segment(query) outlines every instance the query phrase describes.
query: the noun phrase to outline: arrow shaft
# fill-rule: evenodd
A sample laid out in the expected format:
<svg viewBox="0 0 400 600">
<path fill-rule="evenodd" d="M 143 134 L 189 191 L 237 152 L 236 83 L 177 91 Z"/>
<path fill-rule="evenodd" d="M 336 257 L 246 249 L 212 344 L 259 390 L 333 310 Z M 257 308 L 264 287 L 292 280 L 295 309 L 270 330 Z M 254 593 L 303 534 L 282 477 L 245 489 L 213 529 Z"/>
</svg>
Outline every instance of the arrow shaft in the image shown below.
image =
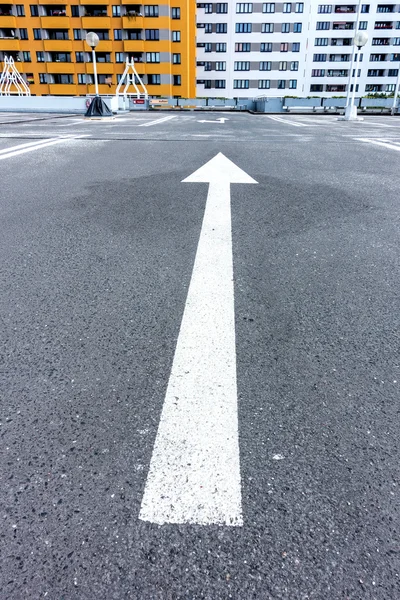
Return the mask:
<svg viewBox="0 0 400 600">
<path fill-rule="evenodd" d="M 213 183 L 209 187 L 206 209 L 182 322 L 142 503 L 140 519 L 157 523 L 188 523 L 242 525 L 240 472 L 238 431 L 233 273 L 230 196 L 230 182 Z"/>
</svg>

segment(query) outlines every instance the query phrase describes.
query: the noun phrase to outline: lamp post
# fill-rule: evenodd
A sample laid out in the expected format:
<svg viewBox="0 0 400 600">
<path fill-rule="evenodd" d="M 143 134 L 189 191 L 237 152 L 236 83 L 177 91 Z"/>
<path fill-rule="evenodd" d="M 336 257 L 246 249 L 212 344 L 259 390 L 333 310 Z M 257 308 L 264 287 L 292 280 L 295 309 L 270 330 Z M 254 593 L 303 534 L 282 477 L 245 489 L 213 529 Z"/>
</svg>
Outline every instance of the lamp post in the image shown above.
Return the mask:
<svg viewBox="0 0 400 600">
<path fill-rule="evenodd" d="M 353 41 L 355 45 L 358 49 L 357 55 L 355 63 L 355 73 L 353 86 L 353 90 L 351 95 L 350 102 L 346 107 L 344 118 L 344 120 L 357 120 L 357 108 L 354 104 L 356 87 L 356 84 L 358 76 L 358 68 L 360 52 L 361 48 L 366 44 L 368 40 L 368 34 L 364 31 L 358 31 L 355 36 Z M 352 73 L 350 69 L 349 80 L 349 90 L 351 86 Z"/>
<path fill-rule="evenodd" d="M 86 42 L 92 49 L 92 58 L 94 71 L 95 87 L 95 92 L 96 96 L 99 96 L 98 85 L 96 60 L 95 49 L 99 42 L 99 38 L 97 34 L 93 32 L 88 32 L 86 36 Z"/>
<path fill-rule="evenodd" d="M 391 110 L 391 114 L 394 115 L 395 114 L 397 98 L 398 97 L 400 81 L 400 66 L 399 64 L 398 74 L 395 89 L 394 94 L 393 105 Z"/>
</svg>

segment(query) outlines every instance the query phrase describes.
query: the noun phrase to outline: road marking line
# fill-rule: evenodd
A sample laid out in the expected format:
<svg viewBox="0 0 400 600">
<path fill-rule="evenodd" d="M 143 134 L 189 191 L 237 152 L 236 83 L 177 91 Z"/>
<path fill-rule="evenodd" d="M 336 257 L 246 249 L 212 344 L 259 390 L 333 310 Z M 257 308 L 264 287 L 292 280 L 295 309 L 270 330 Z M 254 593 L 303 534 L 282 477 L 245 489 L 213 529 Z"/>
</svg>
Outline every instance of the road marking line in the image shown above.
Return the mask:
<svg viewBox="0 0 400 600">
<path fill-rule="evenodd" d="M 393 150 L 400 151 L 400 146 L 395 146 L 395 145 L 380 141 L 366 138 L 353 138 L 358 141 L 362 141 L 363 142 L 372 144 L 388 148 Z"/>
<path fill-rule="evenodd" d="M 139 516 L 143 520 L 161 524 L 172 523 L 215 524 L 233 526 L 242 526 L 241 485 L 238 434 L 235 329 L 230 190 L 230 183 L 258 183 L 220 153 L 183 182 L 209 182 L 208 197 L 192 275 L 164 403 Z"/>
<path fill-rule="evenodd" d="M 20 149 L 29 147 L 34 146 L 38 146 L 44 144 L 45 144 L 50 140 L 47 138 L 42 140 L 38 140 L 36 139 L 35 141 L 29 142 L 15 146 L 9 147 L 10 148 L 5 148 L 0 150 L 0 154 L 4 154 L 8 153 L 13 152 Z"/>
<path fill-rule="evenodd" d="M 307 127 L 310 126 L 302 123 L 301 123 L 290 121 L 289 120 L 274 116 L 269 116 L 268 118 L 278 122 L 283 122 L 283 123 L 298 127 Z"/>
<path fill-rule="evenodd" d="M 168 116 L 163 118 L 154 120 L 143 124 L 139 125 L 139 127 L 148 127 L 154 125 L 160 124 L 173 119 L 177 117 L 175 116 Z"/>
<path fill-rule="evenodd" d="M 49 139 L 38 142 L 34 144 L 26 145 L 23 145 L 8 149 L 8 152 L 0 155 L 0 160 L 9 158 L 40 149 L 46 147 L 64 142 L 65 141 L 86 137 L 85 135 L 80 135 L 78 136 L 67 136 L 53 139 Z M 26 146 L 22 148 L 21 146 Z"/>
</svg>

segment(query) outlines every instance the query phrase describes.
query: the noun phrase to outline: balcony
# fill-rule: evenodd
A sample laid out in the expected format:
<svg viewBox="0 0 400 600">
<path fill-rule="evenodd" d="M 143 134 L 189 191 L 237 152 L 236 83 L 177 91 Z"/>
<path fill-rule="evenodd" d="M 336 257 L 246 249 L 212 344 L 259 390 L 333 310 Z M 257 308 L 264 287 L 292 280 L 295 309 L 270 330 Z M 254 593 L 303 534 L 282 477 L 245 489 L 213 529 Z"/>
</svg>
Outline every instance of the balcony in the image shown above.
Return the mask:
<svg viewBox="0 0 400 600">
<path fill-rule="evenodd" d="M 330 77 L 348 77 L 348 70 L 332 69 L 334 70 L 327 70 L 327 76 Z"/>
<path fill-rule="evenodd" d="M 347 14 L 352 13 L 356 13 L 357 11 L 357 6 L 355 5 L 338 5 L 340 6 L 335 6 L 335 13 L 343 13 Z"/>
<path fill-rule="evenodd" d="M 332 62 L 348 62 L 350 59 L 350 55 L 348 54 L 340 54 L 334 55 L 336 54 L 331 54 L 329 57 L 329 61 Z"/>
<path fill-rule="evenodd" d="M 59 40 L 55 40 L 45 39 L 43 40 L 44 50 L 50 52 L 68 52 L 72 51 L 72 41 L 63 39 Z"/>
<path fill-rule="evenodd" d="M 100 41 L 96 49 L 96 52 L 111 52 L 113 49 L 113 42 L 109 40 L 100 40 Z"/>
<path fill-rule="evenodd" d="M 71 74 L 75 72 L 75 66 L 73 63 L 65 62 L 47 62 L 46 64 L 47 72 L 53 74 L 63 74 L 63 73 L 67 74 Z"/>
<path fill-rule="evenodd" d="M 378 5 L 377 8 L 377 13 L 394 13 L 395 11 L 395 5 Z"/>
<path fill-rule="evenodd" d="M 144 41 L 142 40 L 124 40 L 123 43 L 123 48 L 125 52 L 143 52 L 144 50 Z"/>
<path fill-rule="evenodd" d="M 367 75 L 369 77 L 383 77 L 384 75 L 384 70 L 373 69 L 369 69 Z"/>
<path fill-rule="evenodd" d="M 41 27 L 44 29 L 67 29 L 69 25 L 69 18 L 65 16 L 59 16 L 61 17 L 53 16 L 46 16 L 41 18 Z"/>
<path fill-rule="evenodd" d="M 5 51 L 7 54 L 7 51 L 19 51 L 20 49 L 20 43 L 19 39 L 11 38 L 5 38 L 7 37 L 1 38 L 0 36 L 0 51 Z"/>
<path fill-rule="evenodd" d="M 339 84 L 337 85 L 333 84 L 329 84 L 331 85 L 326 85 L 326 92 L 345 92 L 346 90 L 346 84 Z"/>
<path fill-rule="evenodd" d="M 86 16 L 82 18 L 82 28 L 89 31 L 101 29 L 111 29 L 111 18 L 107 16 Z"/>
<path fill-rule="evenodd" d="M 121 26 L 125 29 L 139 29 L 139 30 L 143 29 L 144 25 L 144 19 L 143 17 L 139 17 L 123 16 L 122 19 L 122 23 L 124 24 Z"/>
<path fill-rule="evenodd" d="M 354 30 L 354 22 L 334 22 L 332 28 L 334 30 L 339 30 L 350 31 Z"/>
<path fill-rule="evenodd" d="M 89 5 L 89 6 L 96 5 L 104 5 L 108 6 L 109 3 L 108 0 L 84 0 L 84 6 Z"/>
<path fill-rule="evenodd" d="M 372 45 L 379 46 L 386 45 L 386 46 L 390 45 L 390 39 L 388 38 L 373 38 L 372 41 Z"/>
<path fill-rule="evenodd" d="M 100 5 L 93 5 L 92 6 L 88 6 L 88 7 L 84 6 L 85 14 L 84 16 L 89 17 L 107 17 L 108 15 L 108 7 Z"/>
<path fill-rule="evenodd" d="M 107 63 L 97 63 L 96 61 L 96 69 L 98 74 L 107 74 L 111 72 L 109 71 L 113 71 L 113 64 L 109 62 Z M 87 71 L 90 74 L 94 74 L 93 63 L 87 63 L 86 65 Z"/>
<path fill-rule="evenodd" d="M 370 57 L 370 61 L 373 62 L 381 62 L 386 61 L 387 57 L 387 55 L 385 54 L 371 54 Z"/>
<path fill-rule="evenodd" d="M 385 30 L 389 30 L 393 29 L 393 23 L 391 22 L 376 22 L 374 28 L 374 29 Z"/>
<path fill-rule="evenodd" d="M 2 28 L 8 28 L 15 29 L 16 27 L 16 17 L 14 16 L 3 16 L 0 14 L 1 29 Z"/>
<path fill-rule="evenodd" d="M 352 44 L 352 39 L 350 38 L 333 38 L 331 41 L 331 45 L 334 46 L 351 46 Z"/>
<path fill-rule="evenodd" d="M 77 90 L 77 88 L 75 84 L 59 84 L 51 83 L 53 84 L 49 84 L 49 91 L 50 95 L 63 95 L 68 96 L 75 95 Z"/>
</svg>

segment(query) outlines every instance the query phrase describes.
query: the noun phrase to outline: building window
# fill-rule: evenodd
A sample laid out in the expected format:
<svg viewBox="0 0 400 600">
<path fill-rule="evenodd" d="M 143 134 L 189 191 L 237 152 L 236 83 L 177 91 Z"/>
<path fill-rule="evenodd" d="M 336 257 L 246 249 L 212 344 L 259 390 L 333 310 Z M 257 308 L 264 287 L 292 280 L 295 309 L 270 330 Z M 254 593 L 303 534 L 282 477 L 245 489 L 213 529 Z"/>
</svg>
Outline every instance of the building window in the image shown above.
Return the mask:
<svg viewBox="0 0 400 600">
<path fill-rule="evenodd" d="M 289 33 L 290 31 L 290 23 L 282 23 L 281 28 L 281 32 L 284 33 Z"/>
<path fill-rule="evenodd" d="M 394 92 L 396 87 L 396 84 L 387 84 L 386 87 L 386 91 L 389 92 Z"/>
<path fill-rule="evenodd" d="M 272 52 L 272 43 L 261 43 L 260 46 L 260 52 Z"/>
<path fill-rule="evenodd" d="M 36 58 L 37 62 L 45 62 L 45 58 L 44 53 L 43 51 L 36 51 Z"/>
<path fill-rule="evenodd" d="M 226 62 L 220 61 L 215 63 L 215 70 L 218 71 L 226 71 Z"/>
<path fill-rule="evenodd" d="M 250 52 L 251 48 L 251 44 L 249 43 L 236 43 L 235 46 L 235 52 Z"/>
<path fill-rule="evenodd" d="M 249 71 L 250 69 L 250 62 L 244 61 L 237 61 L 239 62 L 234 62 L 234 70 L 237 71 Z"/>
<path fill-rule="evenodd" d="M 176 86 L 180 86 L 181 84 L 181 75 L 173 75 L 173 85 Z"/>
<path fill-rule="evenodd" d="M 233 84 L 233 88 L 236 89 L 249 89 L 249 80 L 234 80 Z"/>
<path fill-rule="evenodd" d="M 290 70 L 293 71 L 298 71 L 299 67 L 299 62 L 297 61 L 292 61 L 290 66 Z"/>
<path fill-rule="evenodd" d="M 315 46 L 327 46 L 328 44 L 328 38 L 316 38 L 315 41 Z"/>
<path fill-rule="evenodd" d="M 251 33 L 252 31 L 252 24 L 250 23 L 236 23 L 235 28 L 235 32 L 238 33 Z"/>
<path fill-rule="evenodd" d="M 206 25 L 205 23 L 204 29 L 206 34 L 211 34 L 212 32 L 212 25 L 211 23 L 207 23 Z"/>
<path fill-rule="evenodd" d="M 285 80 L 278 80 L 278 89 L 285 89 L 285 84 L 286 84 Z"/>
<path fill-rule="evenodd" d="M 37 40 L 41 40 L 42 38 L 41 33 L 41 29 L 33 29 L 34 39 Z"/>
<path fill-rule="evenodd" d="M 211 89 L 211 80 L 205 80 L 204 83 L 204 88 L 207 89 Z"/>
<path fill-rule="evenodd" d="M 82 73 L 78 73 L 78 84 L 86 84 L 86 74 Z"/>
<path fill-rule="evenodd" d="M 325 62 L 327 59 L 327 54 L 314 54 L 313 59 L 314 62 Z"/>
<path fill-rule="evenodd" d="M 228 3 L 217 3 L 216 6 L 216 13 L 219 14 L 224 14 L 228 13 Z"/>
<path fill-rule="evenodd" d="M 279 71 L 286 71 L 287 69 L 287 62 L 285 61 L 281 61 L 279 64 Z"/>
<path fill-rule="evenodd" d="M 296 33 L 301 33 L 302 31 L 302 23 L 294 23 L 293 26 L 293 32 Z"/>
<path fill-rule="evenodd" d="M 258 89 L 270 89 L 270 80 L 259 80 L 258 83 Z"/>
<path fill-rule="evenodd" d="M 146 62 L 149 63 L 159 63 L 160 61 L 160 53 L 158 52 L 147 52 L 146 55 Z"/>
<path fill-rule="evenodd" d="M 325 75 L 325 69 L 313 69 L 311 73 L 311 76 L 314 77 L 324 77 Z"/>
<path fill-rule="evenodd" d="M 289 80 L 289 89 L 297 89 L 297 80 Z"/>
<path fill-rule="evenodd" d="M 79 11 L 79 5 L 71 5 L 71 16 L 74 17 L 78 17 L 80 16 Z"/>
<path fill-rule="evenodd" d="M 207 62 L 204 63 L 204 71 L 212 71 L 212 63 L 207 61 Z"/>
<path fill-rule="evenodd" d="M 21 40 L 27 40 L 28 38 L 28 30 L 25 28 L 20 28 L 19 31 L 19 36 Z"/>
<path fill-rule="evenodd" d="M 144 8 L 144 16 L 147 17 L 158 17 L 159 15 L 159 9 L 158 5 L 145 5 Z"/>
<path fill-rule="evenodd" d="M 365 4 L 361 6 L 361 13 L 369 13 L 370 7 L 370 5 Z"/>
<path fill-rule="evenodd" d="M 304 11 L 304 3 L 300 2 L 302 3 L 296 3 L 295 6 L 295 12 L 298 13 L 303 13 Z"/>
<path fill-rule="evenodd" d="M 29 51 L 23 51 L 23 62 L 31 62 L 31 55 Z"/>
<path fill-rule="evenodd" d="M 319 5 L 318 8 L 318 12 L 319 14 L 323 14 L 332 13 L 332 5 Z"/>
<path fill-rule="evenodd" d="M 32 17 L 34 17 L 39 16 L 38 7 L 38 5 L 30 5 L 30 12 Z"/>
<path fill-rule="evenodd" d="M 275 13 L 275 3 L 264 3 L 263 6 L 263 13 Z"/>
<path fill-rule="evenodd" d="M 179 19 L 181 18 L 180 9 L 179 7 L 173 7 L 171 10 L 171 18 L 174 19 Z"/>
<path fill-rule="evenodd" d="M 292 43 L 292 52 L 300 52 L 300 43 L 298 42 L 294 42 L 296 43 Z"/>
<path fill-rule="evenodd" d="M 262 71 L 270 71 L 272 67 L 272 63 L 269 61 L 263 61 L 259 63 L 259 70 Z"/>
<path fill-rule="evenodd" d="M 120 29 L 114 29 L 114 40 L 122 40 L 122 30 Z"/>
<path fill-rule="evenodd" d="M 287 43 L 281 43 L 280 46 L 280 52 L 288 52 L 288 48 L 289 44 Z"/>
<path fill-rule="evenodd" d="M 82 31 L 79 29 L 75 29 L 73 30 L 74 40 L 81 40 L 82 38 Z"/>
<path fill-rule="evenodd" d="M 79 51 L 81 52 L 75 52 L 76 58 L 76 62 L 79 63 L 83 63 L 84 61 L 84 52 Z"/>
<path fill-rule="evenodd" d="M 223 34 L 227 33 L 227 23 L 216 23 L 216 33 Z"/>
<path fill-rule="evenodd" d="M 227 44 L 225 43 L 216 43 L 215 47 L 215 51 L 218 52 L 226 52 L 227 50 Z M 211 44 L 210 45 L 211 47 Z M 210 50 L 211 52 L 211 49 Z"/>
<path fill-rule="evenodd" d="M 264 33 L 273 33 L 274 31 L 274 24 L 272 23 L 262 23 L 261 28 L 261 32 Z"/>
<path fill-rule="evenodd" d="M 292 7 L 291 3 L 283 3 L 283 13 L 291 13 L 291 7 Z"/>
<path fill-rule="evenodd" d="M 172 55 L 173 59 L 173 64 L 181 64 L 181 54 L 179 53 L 175 53 Z"/>
<path fill-rule="evenodd" d="M 148 40 L 153 40 L 158 41 L 159 39 L 159 30 L 157 29 L 146 29 L 145 32 L 145 39 Z"/>
<path fill-rule="evenodd" d="M 253 4 L 251 3 L 237 3 L 236 6 L 236 13 L 252 13 L 253 11 Z"/>
<path fill-rule="evenodd" d="M 316 30 L 329 30 L 330 28 L 330 22 L 317 22 L 316 25 Z"/>
<path fill-rule="evenodd" d="M 391 77 L 397 77 L 398 75 L 399 70 L 397 69 L 389 69 L 388 72 L 388 76 Z"/>
<path fill-rule="evenodd" d="M 112 8 L 112 16 L 115 17 L 120 17 L 121 15 L 121 9 L 120 5 L 113 5 Z"/>
<path fill-rule="evenodd" d="M 181 32 L 179 31 L 172 31 L 172 42 L 180 42 L 181 40 Z"/>
<path fill-rule="evenodd" d="M 148 84 L 151 85 L 160 85 L 161 83 L 161 75 L 159 74 L 150 74 L 146 77 L 148 77 Z"/>
<path fill-rule="evenodd" d="M 25 15 L 24 5 L 16 5 L 16 9 L 17 15 L 18 16 L 24 17 Z"/>
<path fill-rule="evenodd" d="M 47 73 L 39 73 L 39 83 L 44 84 L 48 83 L 47 82 Z"/>
<path fill-rule="evenodd" d="M 213 10 L 213 4 L 211 3 L 205 3 L 204 6 L 204 10 L 205 14 L 212 14 Z"/>
<path fill-rule="evenodd" d="M 215 88 L 220 89 L 225 89 L 226 85 L 226 80 L 215 80 Z"/>
<path fill-rule="evenodd" d="M 400 45 L 400 39 L 398 36 L 397 38 L 393 38 L 393 45 Z"/>
<path fill-rule="evenodd" d="M 360 21 L 359 24 L 359 30 L 366 30 L 368 25 L 368 22 L 366 21 Z"/>
</svg>

